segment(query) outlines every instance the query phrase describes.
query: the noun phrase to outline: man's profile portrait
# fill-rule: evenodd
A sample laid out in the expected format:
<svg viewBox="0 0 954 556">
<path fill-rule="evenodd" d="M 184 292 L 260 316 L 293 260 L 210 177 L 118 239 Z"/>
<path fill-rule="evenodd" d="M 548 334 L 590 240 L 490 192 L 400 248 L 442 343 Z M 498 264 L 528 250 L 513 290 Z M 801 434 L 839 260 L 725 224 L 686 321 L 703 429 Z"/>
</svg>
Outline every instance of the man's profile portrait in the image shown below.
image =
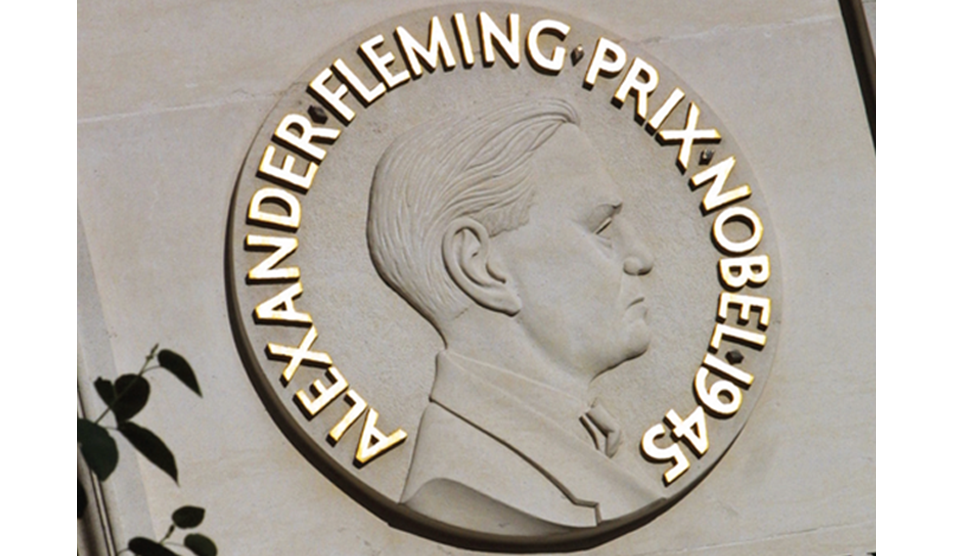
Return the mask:
<svg viewBox="0 0 954 556">
<path fill-rule="evenodd" d="M 564 100 L 530 98 L 453 115 L 415 128 L 395 140 L 377 163 L 371 191 L 367 233 L 372 261 L 383 280 L 436 328 L 446 347 L 437 356 L 435 378 L 428 407 L 423 414 L 401 503 L 417 512 L 470 530 L 503 535 L 541 535 L 591 527 L 629 515 L 659 502 L 658 486 L 613 460 L 622 449 L 637 450 L 638 440 L 622 437 L 615 419 L 599 402 L 588 398 L 588 387 L 598 375 L 646 352 L 650 342 L 642 277 L 653 269 L 653 257 L 632 231 L 618 185 L 608 175 L 599 154 L 581 129 L 576 109 Z"/>
</svg>

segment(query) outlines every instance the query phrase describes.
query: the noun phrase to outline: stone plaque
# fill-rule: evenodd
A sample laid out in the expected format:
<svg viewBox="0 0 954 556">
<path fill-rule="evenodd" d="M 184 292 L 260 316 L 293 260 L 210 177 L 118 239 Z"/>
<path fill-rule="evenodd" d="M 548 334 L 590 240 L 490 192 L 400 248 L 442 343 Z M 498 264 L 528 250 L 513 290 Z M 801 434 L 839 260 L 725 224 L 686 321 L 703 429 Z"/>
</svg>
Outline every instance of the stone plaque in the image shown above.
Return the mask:
<svg viewBox="0 0 954 556">
<path fill-rule="evenodd" d="M 644 49 L 576 16 L 528 6 L 477 4 L 417 11 L 380 22 L 325 53 L 283 94 L 250 146 L 232 198 L 227 251 L 227 291 L 233 334 L 248 375 L 277 426 L 318 471 L 395 528 L 460 546 L 494 550 L 592 547 L 633 530 L 670 508 L 712 470 L 742 430 L 769 379 L 781 327 L 782 263 L 757 173 L 713 106 Z"/>
</svg>

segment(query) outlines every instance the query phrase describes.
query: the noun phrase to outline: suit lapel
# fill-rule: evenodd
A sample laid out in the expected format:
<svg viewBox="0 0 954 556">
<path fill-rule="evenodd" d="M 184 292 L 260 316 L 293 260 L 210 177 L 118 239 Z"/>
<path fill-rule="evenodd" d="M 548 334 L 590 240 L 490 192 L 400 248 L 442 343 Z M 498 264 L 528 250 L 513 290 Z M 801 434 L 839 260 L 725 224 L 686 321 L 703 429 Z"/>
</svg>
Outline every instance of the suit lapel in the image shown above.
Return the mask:
<svg viewBox="0 0 954 556">
<path fill-rule="evenodd" d="M 440 353 L 431 400 L 505 445 L 538 469 L 575 504 L 594 508 L 599 522 L 615 519 L 649 506 L 661 497 L 640 485 L 636 478 L 623 470 L 589 442 L 581 423 L 569 415 L 566 422 L 558 422 L 531 407 L 514 394 L 541 395 L 540 386 L 501 369 L 493 368 L 499 380 L 490 381 L 467 369 L 468 361 Z"/>
</svg>

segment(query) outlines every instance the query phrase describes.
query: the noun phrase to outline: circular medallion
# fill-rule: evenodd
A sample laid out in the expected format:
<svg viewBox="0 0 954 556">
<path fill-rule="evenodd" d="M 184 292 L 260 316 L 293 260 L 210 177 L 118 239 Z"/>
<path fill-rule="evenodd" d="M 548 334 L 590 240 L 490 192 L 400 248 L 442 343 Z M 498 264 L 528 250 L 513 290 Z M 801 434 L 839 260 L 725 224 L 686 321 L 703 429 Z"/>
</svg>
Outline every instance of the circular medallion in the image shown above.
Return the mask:
<svg viewBox="0 0 954 556">
<path fill-rule="evenodd" d="M 708 473 L 738 436 L 768 379 L 780 329 L 781 271 L 772 227 L 756 176 L 729 131 L 700 96 L 641 47 L 575 17 L 537 8 L 482 3 L 414 12 L 378 24 L 322 56 L 280 99 L 251 145 L 233 196 L 227 252 L 229 304 L 236 340 L 251 380 L 276 423 L 302 454 L 339 487 L 391 525 L 447 543 L 489 550 L 536 550 L 592 546 L 640 527 L 678 501 Z"/>
</svg>

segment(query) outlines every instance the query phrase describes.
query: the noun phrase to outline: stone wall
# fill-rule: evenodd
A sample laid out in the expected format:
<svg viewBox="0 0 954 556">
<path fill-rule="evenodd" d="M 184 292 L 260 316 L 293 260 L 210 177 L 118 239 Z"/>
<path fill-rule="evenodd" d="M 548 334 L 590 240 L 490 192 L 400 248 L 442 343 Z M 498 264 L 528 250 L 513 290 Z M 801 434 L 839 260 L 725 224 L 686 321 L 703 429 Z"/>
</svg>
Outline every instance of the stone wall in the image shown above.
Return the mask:
<svg viewBox="0 0 954 556">
<path fill-rule="evenodd" d="M 122 445 L 120 472 L 105 484 L 105 506 L 117 546 L 134 536 L 162 537 L 173 509 L 191 502 L 209 510 L 202 530 L 217 541 L 220 554 L 464 554 L 471 553 L 393 528 L 354 500 L 301 456 L 271 419 L 244 370 L 229 323 L 224 266 L 229 206 L 239 169 L 263 121 L 287 88 L 318 58 L 377 22 L 412 10 L 448 4 L 440 1 L 272 2 L 106 2 L 95 0 L 78 5 L 78 321 L 81 398 L 90 414 L 102 407 L 89 386 L 94 376 L 134 372 L 155 342 L 185 355 L 199 375 L 204 397 L 189 396 L 171 377 L 154 379 L 152 400 L 139 419 L 161 435 L 175 452 L 180 470 L 179 487 L 156 468 Z M 756 172 L 771 215 L 784 272 L 784 324 L 771 377 L 744 430 L 714 470 L 680 502 L 645 526 L 588 550 L 595 555 L 776 554 L 859 555 L 875 551 L 875 245 L 874 150 L 839 7 L 836 1 L 582 2 L 563 0 L 545 6 L 599 25 L 647 50 L 688 84 L 718 113 Z M 864 3 L 874 38 L 874 1 Z"/>
</svg>

